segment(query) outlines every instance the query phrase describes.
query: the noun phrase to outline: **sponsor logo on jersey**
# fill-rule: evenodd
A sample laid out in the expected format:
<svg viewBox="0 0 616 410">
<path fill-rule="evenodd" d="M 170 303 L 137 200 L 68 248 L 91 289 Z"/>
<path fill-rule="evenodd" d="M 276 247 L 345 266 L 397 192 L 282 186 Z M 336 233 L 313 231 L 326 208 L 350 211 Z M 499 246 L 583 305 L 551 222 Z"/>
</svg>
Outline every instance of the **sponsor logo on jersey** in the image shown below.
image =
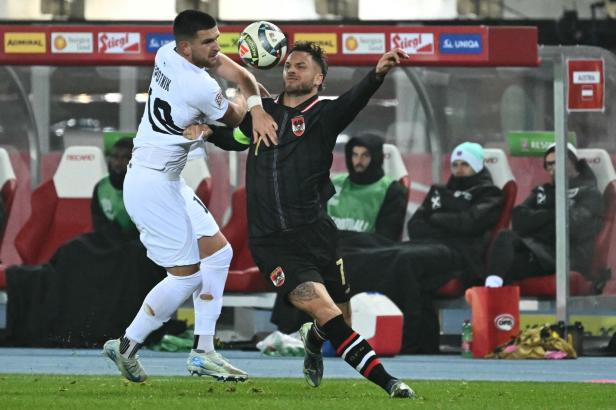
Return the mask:
<svg viewBox="0 0 616 410">
<path fill-rule="evenodd" d="M 326 53 L 338 53 L 337 33 L 295 33 L 294 38 L 295 42 L 301 41 L 305 41 L 314 42 L 320 46 Z"/>
<path fill-rule="evenodd" d="M 60 32 L 51 32 L 51 53 L 93 53 L 94 46 L 93 45 L 93 33 Z"/>
<path fill-rule="evenodd" d="M 495 325 L 497 329 L 504 331 L 509 331 L 513 329 L 515 324 L 515 320 L 513 316 L 510 314 L 502 314 L 497 316 L 494 320 Z"/>
<path fill-rule="evenodd" d="M 292 130 L 295 136 L 299 137 L 302 136 L 305 130 L 305 121 L 303 116 L 297 116 L 291 119 Z"/>
<path fill-rule="evenodd" d="M 6 32 L 4 35 L 4 52 L 8 54 L 14 53 L 35 54 L 41 54 L 46 53 L 46 35 L 42 32 Z"/>
<path fill-rule="evenodd" d="M 275 287 L 280 287 L 284 284 L 285 280 L 285 275 L 283 269 L 279 266 L 278 265 L 270 274 L 270 278 Z"/>
<path fill-rule="evenodd" d="M 408 54 L 434 54 L 435 50 L 434 37 L 434 33 L 391 33 L 391 48 L 401 48 Z"/>
<path fill-rule="evenodd" d="M 174 37 L 172 33 L 147 33 L 146 38 L 146 51 L 149 53 L 156 53 L 159 48 L 168 43 L 174 41 Z"/>
<path fill-rule="evenodd" d="M 483 46 L 481 34 L 441 34 L 439 38 L 439 50 L 441 54 L 452 54 L 475 55 L 481 54 L 483 51 Z"/>
<path fill-rule="evenodd" d="M 342 50 L 343 54 L 383 54 L 385 51 L 385 33 L 342 33 Z"/>
<path fill-rule="evenodd" d="M 140 33 L 136 32 L 102 32 L 98 34 L 98 52 L 106 54 L 115 54 L 136 53 L 140 53 Z"/>
</svg>

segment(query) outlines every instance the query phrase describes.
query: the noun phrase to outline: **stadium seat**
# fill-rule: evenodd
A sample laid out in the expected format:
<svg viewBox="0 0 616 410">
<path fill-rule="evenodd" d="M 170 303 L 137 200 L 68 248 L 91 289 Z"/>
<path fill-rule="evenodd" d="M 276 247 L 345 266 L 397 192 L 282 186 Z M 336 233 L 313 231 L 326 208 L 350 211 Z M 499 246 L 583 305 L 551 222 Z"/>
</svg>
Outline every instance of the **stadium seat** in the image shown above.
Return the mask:
<svg viewBox="0 0 616 410">
<path fill-rule="evenodd" d="M 591 280 L 598 279 L 608 267 L 608 258 L 611 245 L 616 215 L 616 174 L 609 154 L 604 149 L 578 149 L 578 156 L 586 160 L 595 174 L 599 191 L 603 193 L 604 209 L 603 224 L 595 240 L 592 265 L 589 280 L 585 279 L 579 272 L 571 271 L 570 276 L 570 296 L 589 295 L 592 291 L 592 285 Z M 556 293 L 556 280 L 555 275 L 528 278 L 518 282 L 522 296 L 530 296 L 550 298 L 554 298 Z"/>
<path fill-rule="evenodd" d="M 61 244 L 81 234 L 92 230 L 91 212 L 90 208 L 93 189 L 96 183 L 108 174 L 106 163 L 102 152 L 98 147 L 86 146 L 74 146 L 66 149 L 52 180 L 47 181 L 33 191 L 31 201 L 31 215 L 19 232 L 15 240 L 15 246 L 24 264 L 38 264 L 47 262 Z"/>
<path fill-rule="evenodd" d="M 407 202 L 410 195 L 410 177 L 401 155 L 397 147 L 393 144 L 385 143 L 383 146 L 383 168 L 385 175 L 389 176 L 394 179 L 399 181 L 404 186 L 407 188 Z"/>
<path fill-rule="evenodd" d="M 4 224 L 0 231 L 0 246 L 4 235 L 4 231 L 9 219 L 13 205 L 17 188 L 17 180 L 10 159 L 8 152 L 4 148 L 0 148 L 0 194 L 2 198 L 2 202 L 4 207 Z"/>
<path fill-rule="evenodd" d="M 205 159 L 201 158 L 196 158 L 187 162 L 185 167 L 181 174 L 187 184 L 201 200 L 209 208 L 212 191 L 212 180 L 210 172 Z"/>
<path fill-rule="evenodd" d="M 506 155 L 502 149 L 484 148 L 484 162 L 491 175 L 494 184 L 503 190 L 505 198 L 498 221 L 491 232 L 490 244 L 498 232 L 508 226 L 510 222 L 512 210 L 516 199 L 517 191 L 517 186 Z M 464 289 L 462 282 L 458 278 L 453 278 L 437 291 L 437 295 L 441 297 L 451 298 L 462 296 Z"/>
<path fill-rule="evenodd" d="M 252 258 L 248 244 L 248 232 L 246 198 L 246 190 L 244 186 L 240 186 L 233 192 L 231 202 L 232 213 L 228 223 L 220 230 L 231 244 L 234 253 L 225 287 L 225 291 L 230 292 L 261 292 L 271 290 L 271 286 L 264 279 Z"/>
</svg>

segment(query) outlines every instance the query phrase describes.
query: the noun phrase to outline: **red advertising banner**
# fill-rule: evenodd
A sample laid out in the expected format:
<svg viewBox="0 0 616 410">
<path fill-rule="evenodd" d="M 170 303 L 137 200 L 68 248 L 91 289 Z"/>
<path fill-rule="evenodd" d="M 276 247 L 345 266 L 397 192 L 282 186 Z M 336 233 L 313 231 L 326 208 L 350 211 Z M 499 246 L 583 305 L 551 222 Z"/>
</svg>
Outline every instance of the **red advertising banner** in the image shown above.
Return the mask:
<svg viewBox="0 0 616 410">
<path fill-rule="evenodd" d="M 412 57 L 403 64 L 418 66 L 537 66 L 539 62 L 537 42 L 537 29 L 533 27 L 445 26 L 405 26 L 383 25 L 362 26 L 344 25 L 279 25 L 291 44 L 300 40 L 317 42 L 327 52 L 329 65 L 373 65 L 386 50 L 396 47 L 403 49 Z M 108 24 L 104 25 L 28 24 L 0 25 L 0 64 L 19 65 L 151 65 L 157 49 L 166 42 L 173 41 L 170 25 L 146 25 Z M 221 35 L 219 41 L 223 53 L 238 61 L 237 41 L 244 26 L 220 26 Z"/>
<path fill-rule="evenodd" d="M 605 88 L 604 61 L 601 59 L 594 59 L 590 60 L 567 60 L 568 74 L 568 86 L 567 111 L 598 111 L 603 112 L 605 109 Z"/>
</svg>

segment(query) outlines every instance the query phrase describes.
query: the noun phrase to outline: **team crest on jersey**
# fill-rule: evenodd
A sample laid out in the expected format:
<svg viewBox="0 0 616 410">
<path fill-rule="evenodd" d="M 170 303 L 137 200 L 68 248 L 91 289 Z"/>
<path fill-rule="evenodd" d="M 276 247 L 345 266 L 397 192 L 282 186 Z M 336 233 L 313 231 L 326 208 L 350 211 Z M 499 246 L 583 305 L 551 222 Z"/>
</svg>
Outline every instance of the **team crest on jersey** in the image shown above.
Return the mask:
<svg viewBox="0 0 616 410">
<path fill-rule="evenodd" d="M 222 90 L 219 90 L 215 98 L 216 105 L 220 108 L 222 107 L 223 99 L 223 97 Z"/>
<path fill-rule="evenodd" d="M 279 266 L 273 270 L 270 274 L 270 278 L 275 287 L 280 287 L 284 284 L 285 280 L 285 276 L 284 272 L 280 266 Z"/>
<path fill-rule="evenodd" d="M 299 137 L 302 136 L 305 130 L 305 124 L 304 117 L 302 116 L 298 116 L 291 119 L 292 126 L 292 130 L 295 136 Z"/>
</svg>

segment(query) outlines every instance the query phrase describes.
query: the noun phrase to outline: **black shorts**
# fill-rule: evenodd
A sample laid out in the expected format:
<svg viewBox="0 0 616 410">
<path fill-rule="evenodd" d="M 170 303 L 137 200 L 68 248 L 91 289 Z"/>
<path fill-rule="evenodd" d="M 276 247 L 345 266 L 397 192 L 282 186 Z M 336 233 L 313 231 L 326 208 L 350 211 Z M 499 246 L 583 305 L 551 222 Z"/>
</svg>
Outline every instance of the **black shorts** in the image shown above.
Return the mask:
<svg viewBox="0 0 616 410">
<path fill-rule="evenodd" d="M 251 238 L 249 242 L 252 255 L 258 267 L 267 280 L 275 286 L 277 292 L 285 297 L 300 284 L 306 282 L 314 282 L 323 283 L 335 303 L 344 303 L 349 301 L 350 290 L 348 281 L 345 276 L 342 258 L 337 257 L 337 228 L 331 219 L 323 218 L 316 223 L 289 231 L 265 237 Z"/>
</svg>

